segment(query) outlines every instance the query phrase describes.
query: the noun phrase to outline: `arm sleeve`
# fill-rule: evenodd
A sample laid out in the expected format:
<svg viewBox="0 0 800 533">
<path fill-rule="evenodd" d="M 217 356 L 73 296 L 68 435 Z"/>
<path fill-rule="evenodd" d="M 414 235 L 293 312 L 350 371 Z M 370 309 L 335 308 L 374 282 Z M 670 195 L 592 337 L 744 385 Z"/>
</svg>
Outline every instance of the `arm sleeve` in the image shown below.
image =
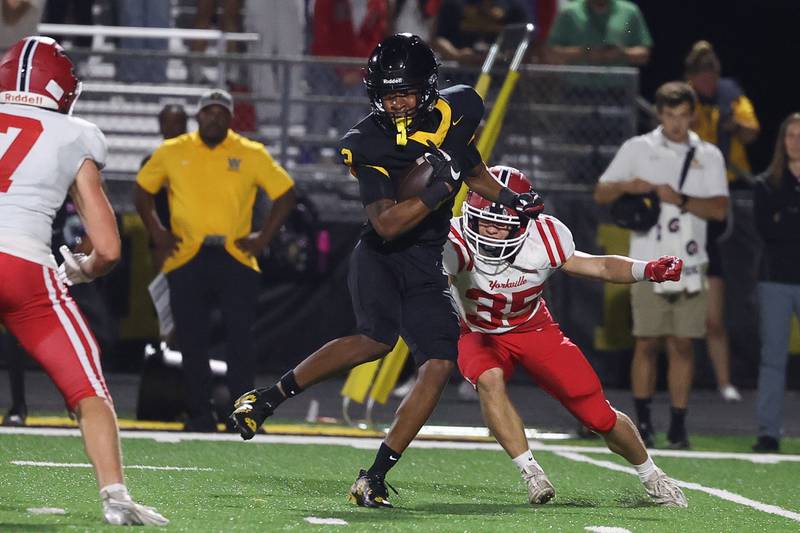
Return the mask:
<svg viewBox="0 0 800 533">
<path fill-rule="evenodd" d="M 83 137 L 83 142 L 84 156 L 81 162 L 84 160 L 89 159 L 95 162 L 97 166 L 101 169 L 105 166 L 107 157 L 107 144 L 105 136 L 99 128 L 93 124 L 89 124 L 84 130 Z"/>
<path fill-rule="evenodd" d="M 635 11 L 631 21 L 632 30 L 630 34 L 630 39 L 629 46 L 642 46 L 652 48 L 653 44 L 652 36 L 651 35 L 645 19 L 638 7 L 635 7 Z"/>
<path fill-rule="evenodd" d="M 359 188 L 362 204 L 366 206 L 378 200 L 385 199 L 395 199 L 395 189 L 391 180 L 385 170 L 379 167 L 364 165 L 360 165 L 351 167 L 351 171 L 357 179 L 359 184 Z"/>
<path fill-rule="evenodd" d="M 143 165 L 136 177 L 136 181 L 139 186 L 150 194 L 156 194 L 161 188 L 167 180 L 167 173 L 164 154 L 164 145 L 162 144 Z"/>
<path fill-rule="evenodd" d="M 707 197 L 725 196 L 729 196 L 729 192 L 725 162 L 720 150 L 715 146 L 706 144 L 711 147 L 711 157 L 709 157 L 709 163 L 710 167 L 708 171 L 705 175 L 704 183 Z"/>
<path fill-rule="evenodd" d="M 568 227 L 559 220 L 551 216 L 541 216 L 534 221 L 535 227 L 533 231 L 537 233 L 543 244 L 546 253 L 543 257 L 543 263 L 540 268 L 547 269 L 558 269 L 575 253 L 575 246 L 572 234 Z"/>
<path fill-rule="evenodd" d="M 469 258 L 470 260 L 469 252 L 455 222 L 460 219 L 452 219 L 448 237 L 443 250 L 443 264 L 445 273 L 449 275 L 456 275 L 467 269 Z"/>
<path fill-rule="evenodd" d="M 475 133 L 484 115 L 485 107 L 483 100 L 473 88 L 468 86 L 459 86 L 452 88 L 459 92 L 453 93 L 454 99 L 452 106 L 453 112 L 452 121 L 458 121 L 458 127 L 447 135 L 441 148 L 457 160 L 461 170 L 468 170 L 473 168 L 481 162 L 482 158 L 476 147 Z"/>
<path fill-rule="evenodd" d="M 628 139 L 620 148 L 605 171 L 600 178 L 599 181 L 603 183 L 608 182 L 615 182 L 628 180 L 634 178 L 634 158 L 637 151 L 635 139 Z"/>
<path fill-rule="evenodd" d="M 270 199 L 273 200 L 281 196 L 294 186 L 294 182 L 283 167 L 274 160 L 262 145 L 257 151 L 256 179 L 258 186 L 262 188 Z"/>
<path fill-rule="evenodd" d="M 760 129 L 760 125 L 755 112 L 753 104 L 748 97 L 742 95 L 734 101 L 732 105 L 734 118 L 735 122 L 745 127 L 753 129 Z"/>
</svg>

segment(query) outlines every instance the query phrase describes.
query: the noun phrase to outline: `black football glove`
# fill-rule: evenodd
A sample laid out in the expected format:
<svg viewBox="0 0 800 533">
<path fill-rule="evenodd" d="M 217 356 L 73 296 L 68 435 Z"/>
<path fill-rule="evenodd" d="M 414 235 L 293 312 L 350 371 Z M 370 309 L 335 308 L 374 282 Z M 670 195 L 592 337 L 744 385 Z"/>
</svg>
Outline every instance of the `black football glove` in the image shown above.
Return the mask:
<svg viewBox="0 0 800 533">
<path fill-rule="evenodd" d="M 527 192 L 516 195 L 511 206 L 520 216 L 530 220 L 536 219 L 540 213 L 544 210 L 544 203 L 541 197 L 536 192 Z"/>
<path fill-rule="evenodd" d="M 461 186 L 461 173 L 457 162 L 448 154 L 436 146 L 430 139 L 427 144 L 431 150 L 423 155 L 426 161 L 432 165 L 433 169 L 433 176 L 435 180 L 446 182 L 454 192 Z"/>
</svg>

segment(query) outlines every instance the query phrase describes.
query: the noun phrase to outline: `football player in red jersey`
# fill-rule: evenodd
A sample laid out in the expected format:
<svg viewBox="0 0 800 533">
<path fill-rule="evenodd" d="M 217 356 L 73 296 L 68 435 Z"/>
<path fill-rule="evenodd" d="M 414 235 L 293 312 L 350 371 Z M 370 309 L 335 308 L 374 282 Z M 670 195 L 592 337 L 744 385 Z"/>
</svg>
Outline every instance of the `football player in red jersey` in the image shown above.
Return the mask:
<svg viewBox="0 0 800 533">
<path fill-rule="evenodd" d="M 95 125 L 71 116 L 72 106 L 80 91 L 80 84 L 64 51 L 52 38 L 28 37 L 19 41 L 0 59 L 0 281 L 0 317 L 0 321 L 44 369 L 57 386 L 70 410 L 76 415 L 83 436 L 86 452 L 94 467 L 99 488 L 105 522 L 117 525 L 165 525 L 169 521 L 151 508 L 134 503 L 124 483 L 116 415 L 103 377 L 97 343 L 84 317 L 69 294 L 67 286 L 90 281 L 109 272 L 120 258 L 120 239 L 114 214 L 103 188 L 100 171 L 106 159 L 106 139 Z M 65 246 L 60 249 L 65 261 L 58 267 L 50 251 L 53 218 L 70 193 L 94 249 L 87 255 L 72 252 Z"/>
<path fill-rule="evenodd" d="M 675 257 L 664 257 L 646 263 L 619 256 L 594 256 L 576 250 L 569 228 L 554 217 L 543 214 L 524 220 L 516 212 L 470 191 L 463 207 L 463 216 L 453 218 L 443 260 L 462 321 L 458 360 L 460 372 L 477 389 L 484 418 L 492 433 L 519 469 L 528 489 L 530 504 L 542 504 L 554 497 L 555 489 L 534 457 L 527 442 L 522 421 L 507 394 L 506 383 L 518 365 L 524 368 L 542 388 L 559 401 L 586 426 L 602 436 L 609 448 L 634 466 L 647 492 L 655 502 L 666 506 L 687 507 L 687 502 L 680 488 L 653 463 L 633 423 L 625 414 L 611 407 L 604 394 L 598 377 L 578 347 L 566 337 L 551 316 L 541 295 L 546 280 L 559 269 L 573 275 L 611 282 L 622 283 L 675 281 L 680 278 L 682 260 Z M 500 184 L 518 193 L 535 194 L 526 176 L 512 167 L 497 166 L 489 169 Z"/>
</svg>

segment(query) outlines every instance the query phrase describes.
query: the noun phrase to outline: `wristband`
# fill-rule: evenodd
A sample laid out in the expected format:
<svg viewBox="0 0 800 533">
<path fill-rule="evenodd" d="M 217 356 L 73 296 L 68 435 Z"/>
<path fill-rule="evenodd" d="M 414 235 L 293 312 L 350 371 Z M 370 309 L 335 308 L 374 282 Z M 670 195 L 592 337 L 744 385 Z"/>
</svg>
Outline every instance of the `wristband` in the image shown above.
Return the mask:
<svg viewBox="0 0 800 533">
<path fill-rule="evenodd" d="M 513 208 L 517 194 L 508 187 L 502 187 L 497 197 L 497 202 L 507 207 Z"/>
<path fill-rule="evenodd" d="M 689 200 L 689 196 L 685 194 L 681 194 L 681 200 L 678 206 L 682 211 L 682 212 L 686 212 L 686 211 L 685 207 Z"/>
<path fill-rule="evenodd" d="M 631 265 L 631 274 L 635 281 L 646 281 L 645 270 L 648 263 L 644 261 L 633 261 Z"/>
<path fill-rule="evenodd" d="M 420 199 L 430 211 L 434 211 L 439 205 L 442 202 L 452 193 L 444 181 L 437 181 L 425 189 L 419 196 Z"/>
</svg>

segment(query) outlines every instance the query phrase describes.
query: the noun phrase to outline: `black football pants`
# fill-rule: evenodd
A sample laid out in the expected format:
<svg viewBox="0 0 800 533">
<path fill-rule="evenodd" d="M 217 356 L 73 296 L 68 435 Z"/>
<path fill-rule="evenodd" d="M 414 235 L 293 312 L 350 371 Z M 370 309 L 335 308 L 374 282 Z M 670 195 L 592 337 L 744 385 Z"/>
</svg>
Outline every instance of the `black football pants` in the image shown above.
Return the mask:
<svg viewBox="0 0 800 533">
<path fill-rule="evenodd" d="M 175 337 L 178 349 L 182 352 L 186 401 L 191 420 L 207 419 L 212 411 L 212 376 L 210 368 L 211 316 L 216 303 L 221 311 L 225 331 L 227 370 L 227 383 L 232 399 L 254 388 L 255 359 L 253 351 L 252 329 L 255 319 L 260 280 L 260 274 L 236 260 L 222 246 L 203 246 L 196 256 L 186 264 L 167 274 L 170 293 L 170 303 L 175 324 Z"/>
</svg>

